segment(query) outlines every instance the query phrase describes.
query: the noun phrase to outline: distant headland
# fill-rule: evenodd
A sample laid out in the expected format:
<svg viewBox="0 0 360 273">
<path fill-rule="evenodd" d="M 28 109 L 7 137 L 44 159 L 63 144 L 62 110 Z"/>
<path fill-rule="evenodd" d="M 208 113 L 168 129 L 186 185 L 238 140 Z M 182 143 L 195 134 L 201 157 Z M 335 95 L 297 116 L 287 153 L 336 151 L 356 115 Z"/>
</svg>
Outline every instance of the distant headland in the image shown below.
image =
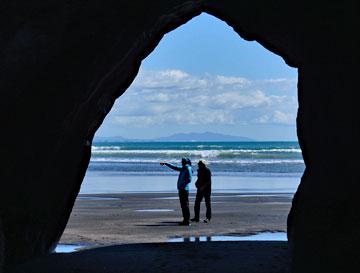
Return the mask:
<svg viewBox="0 0 360 273">
<path fill-rule="evenodd" d="M 248 137 L 240 136 L 236 136 L 216 133 L 210 132 L 205 132 L 203 133 L 179 133 L 168 136 L 155 138 L 143 139 L 135 139 L 125 138 L 121 136 L 103 137 L 95 137 L 94 141 L 97 142 L 232 142 L 257 141 Z"/>
</svg>

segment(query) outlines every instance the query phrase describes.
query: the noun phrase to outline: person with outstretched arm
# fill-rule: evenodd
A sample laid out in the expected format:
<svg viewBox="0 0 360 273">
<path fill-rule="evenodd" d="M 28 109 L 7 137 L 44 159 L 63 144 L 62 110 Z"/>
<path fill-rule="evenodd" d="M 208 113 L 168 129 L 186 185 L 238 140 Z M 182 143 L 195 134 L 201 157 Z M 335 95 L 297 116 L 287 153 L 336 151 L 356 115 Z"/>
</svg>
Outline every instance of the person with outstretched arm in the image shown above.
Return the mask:
<svg viewBox="0 0 360 273">
<path fill-rule="evenodd" d="M 183 225 L 190 225 L 190 221 L 189 198 L 189 184 L 191 183 L 192 177 L 192 173 L 193 173 L 190 159 L 186 158 L 182 158 L 181 163 L 182 165 L 180 166 L 168 163 L 163 162 L 159 162 L 161 166 L 165 165 L 170 168 L 176 171 L 179 171 L 178 181 L 177 182 L 177 186 L 179 197 L 181 208 L 182 209 L 183 221 L 178 224 Z"/>
<path fill-rule="evenodd" d="M 205 198 L 206 210 L 206 218 L 204 221 L 205 223 L 209 223 L 211 219 L 211 203 L 210 199 L 211 193 L 211 172 L 209 168 L 208 168 L 203 160 L 200 160 L 198 163 L 197 180 L 195 184 L 197 188 L 197 192 L 196 197 L 194 208 L 195 217 L 190 220 L 193 222 L 199 222 L 200 218 L 200 205 L 203 198 Z"/>
</svg>

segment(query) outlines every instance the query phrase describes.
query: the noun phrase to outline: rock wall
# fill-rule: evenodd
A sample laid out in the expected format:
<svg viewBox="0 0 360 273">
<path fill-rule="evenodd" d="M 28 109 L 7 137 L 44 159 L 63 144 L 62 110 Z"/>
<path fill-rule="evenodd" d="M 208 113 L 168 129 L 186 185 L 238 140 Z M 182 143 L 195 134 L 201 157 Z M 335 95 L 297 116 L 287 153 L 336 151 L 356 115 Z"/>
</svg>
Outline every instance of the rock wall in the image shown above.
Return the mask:
<svg viewBox="0 0 360 273">
<path fill-rule="evenodd" d="M 2 227 L 1 218 L 0 219 L 0 273 L 4 272 L 3 271 L 3 266 L 4 250 L 4 236 L 2 231 Z"/>
<path fill-rule="evenodd" d="M 135 77 L 141 62 L 156 46 L 163 35 L 202 12 L 207 12 L 227 22 L 244 39 L 257 41 L 268 49 L 284 58 L 288 64 L 299 68 L 299 85 L 298 135 L 307 169 L 294 199 L 288 222 L 288 234 L 293 256 L 293 272 L 328 272 L 356 264 L 360 252 L 354 246 L 360 239 L 359 205 L 356 198 L 360 176 L 356 169 L 360 162 L 354 154 L 358 153 L 359 125 L 358 104 L 355 98 L 357 83 L 355 73 L 359 58 L 357 53 L 359 45 L 352 33 L 360 23 L 352 0 L 339 3 L 304 1 L 299 2 L 258 0 L 249 1 L 211 0 L 196 1 L 168 0 L 153 1 L 137 0 L 130 1 L 62 0 L 39 1 L 9 0 L 0 2 L 0 83 L 1 97 L 0 104 L 2 132 L 0 142 L 2 155 L 6 160 L 0 173 L 2 188 L 0 197 L 2 229 L 5 239 L 5 264 L 14 264 L 49 252 L 55 246 L 65 228 L 89 161 L 92 138 L 116 99 L 125 91 Z"/>
</svg>

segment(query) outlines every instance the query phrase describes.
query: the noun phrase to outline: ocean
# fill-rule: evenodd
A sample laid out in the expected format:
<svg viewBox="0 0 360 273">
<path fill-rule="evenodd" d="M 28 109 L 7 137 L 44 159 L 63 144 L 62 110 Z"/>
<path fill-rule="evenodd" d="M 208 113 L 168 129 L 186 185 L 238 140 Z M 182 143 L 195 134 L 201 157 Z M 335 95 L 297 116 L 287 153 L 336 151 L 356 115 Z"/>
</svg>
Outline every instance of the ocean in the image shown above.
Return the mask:
<svg viewBox="0 0 360 273">
<path fill-rule="evenodd" d="M 92 155 L 88 170 L 80 193 L 103 193 L 142 192 L 153 191 L 160 192 L 176 190 L 176 180 L 177 172 L 159 164 L 161 161 L 179 164 L 182 157 L 187 157 L 192 160 L 195 182 L 198 159 L 203 159 L 207 162 L 213 176 L 213 190 L 220 192 L 282 192 L 291 193 L 295 192 L 304 169 L 304 164 L 300 148 L 297 142 L 94 142 L 92 148 Z M 191 191 L 196 190 L 192 184 Z"/>
</svg>

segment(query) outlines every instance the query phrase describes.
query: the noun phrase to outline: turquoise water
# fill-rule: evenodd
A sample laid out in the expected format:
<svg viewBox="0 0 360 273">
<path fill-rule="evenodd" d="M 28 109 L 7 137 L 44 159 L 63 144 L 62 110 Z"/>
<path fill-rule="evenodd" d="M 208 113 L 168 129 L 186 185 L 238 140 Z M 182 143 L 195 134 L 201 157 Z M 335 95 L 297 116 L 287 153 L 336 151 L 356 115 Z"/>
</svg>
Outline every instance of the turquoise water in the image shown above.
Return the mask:
<svg viewBox="0 0 360 273">
<path fill-rule="evenodd" d="M 84 245 L 72 244 L 58 244 L 55 249 L 54 252 L 57 253 L 69 253 L 77 251 L 84 247 Z"/>
<path fill-rule="evenodd" d="M 182 157 L 188 157 L 193 161 L 194 181 L 190 185 L 190 191 L 196 191 L 194 184 L 196 177 L 198 159 L 205 159 L 212 172 L 213 179 L 212 188 L 214 192 L 231 193 L 294 193 L 299 183 L 304 167 L 301 151 L 297 142 L 112 142 L 99 142 L 92 145 L 92 155 L 87 173 L 81 188 L 81 194 L 107 193 L 146 192 L 176 192 L 176 177 L 179 173 L 164 166 L 160 166 L 159 162 L 164 161 L 179 164 Z"/>
<path fill-rule="evenodd" d="M 112 142 L 99 142 L 93 144 L 92 151 L 92 157 L 88 171 L 109 172 L 125 175 L 168 175 L 173 172 L 170 169 L 159 166 L 159 162 L 164 161 L 174 163 L 180 163 L 181 157 L 189 157 L 195 166 L 198 159 L 205 159 L 208 163 L 214 175 L 237 176 L 241 175 L 250 176 L 300 176 L 304 169 L 304 164 L 302 158 L 301 151 L 297 142 Z"/>
</svg>

